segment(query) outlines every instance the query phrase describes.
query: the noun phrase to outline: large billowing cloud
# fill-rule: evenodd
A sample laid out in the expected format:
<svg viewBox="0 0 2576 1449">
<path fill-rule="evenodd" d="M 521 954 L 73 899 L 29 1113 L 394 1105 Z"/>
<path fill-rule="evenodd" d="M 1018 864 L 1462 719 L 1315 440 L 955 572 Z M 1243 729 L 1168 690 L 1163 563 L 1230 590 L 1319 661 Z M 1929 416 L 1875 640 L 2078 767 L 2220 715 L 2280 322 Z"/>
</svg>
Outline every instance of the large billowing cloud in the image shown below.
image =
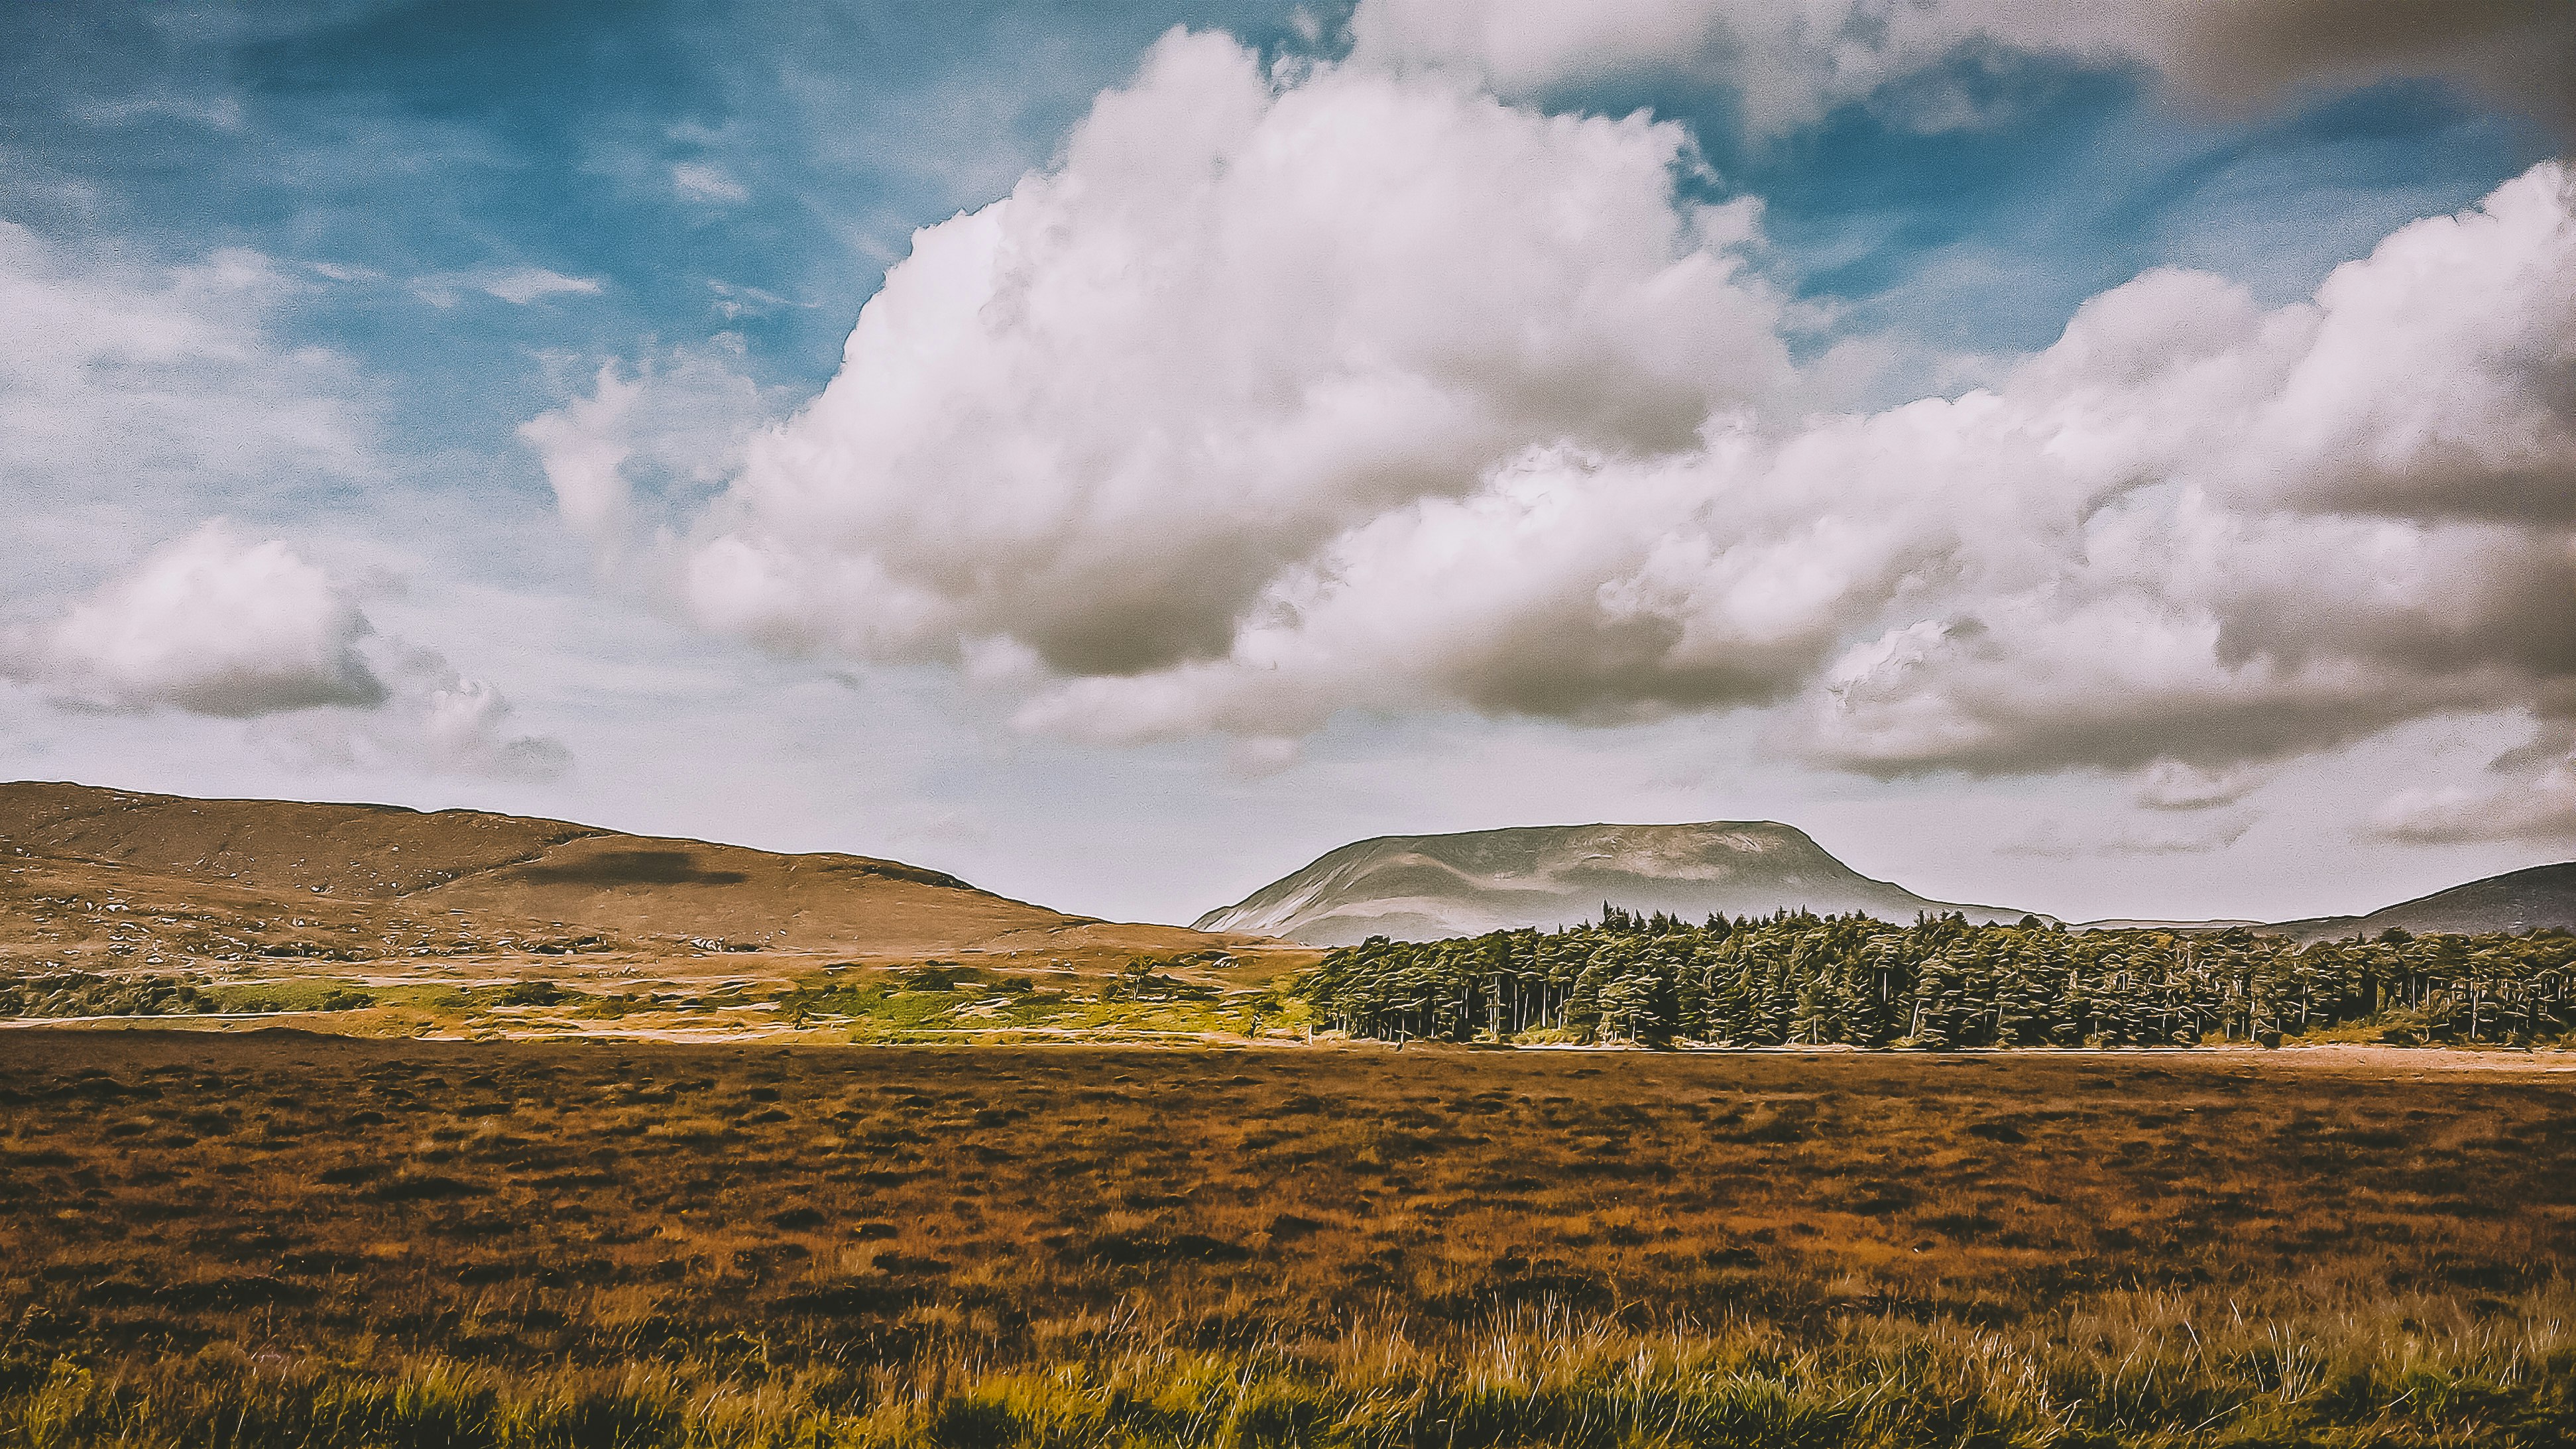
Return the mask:
<svg viewBox="0 0 2576 1449">
<path fill-rule="evenodd" d="M 1867 414 L 1810 414 L 1824 386 L 1789 360 L 1796 316 L 1738 260 L 1760 246 L 1756 213 L 1677 201 L 1685 138 L 1665 125 L 1546 115 L 1497 103 L 1439 74 L 1348 64 L 1268 75 L 1226 38 L 1173 36 L 1078 129 L 1062 162 L 994 205 L 925 231 L 862 314 L 840 375 L 811 407 L 752 440 L 735 482 L 680 543 L 685 596 L 704 622 L 778 647 L 889 662 L 944 660 L 1024 693 L 1023 724 L 1088 739 L 1292 739 L 1340 713 L 1456 709 L 1596 722 L 1758 706 L 1792 754 L 1872 775 L 2146 768 L 2160 808 L 2205 809 L 2240 797 L 2276 761 L 2444 713 L 2576 719 L 2576 190 L 2563 166 L 2542 164 L 2463 214 L 2411 223 L 2296 305 L 2267 309 L 2222 277 L 2158 270 L 2086 302 L 2056 342 L 1984 388 Z M 569 410 L 531 438 L 573 464 L 590 436 Z M 564 474 L 567 516 L 596 528 L 601 496 Z M 629 405 L 604 384 L 593 411 Z"/>
<path fill-rule="evenodd" d="M 1126 675 L 1228 656 L 1241 618 L 1282 578 L 1355 529 L 1426 500 L 1469 500 L 1489 466 L 1528 445 L 1570 442 L 1625 452 L 1686 448 L 1711 414 L 1775 398 L 1792 380 L 1774 295 L 1746 277 L 1734 253 L 1750 215 L 1676 206 L 1672 183 L 1686 137 L 1669 124 L 1539 115 L 1431 82 L 1331 66 L 1282 84 L 1228 37 L 1173 35 L 1153 48 L 1133 86 L 1103 95 L 1055 170 L 1026 178 L 1007 199 L 923 232 L 862 313 L 839 375 L 799 418 L 760 439 L 690 569 L 691 598 L 710 621 L 773 642 L 896 660 L 1020 652 L 1062 675 Z"/>
<path fill-rule="evenodd" d="M 2025 501 L 2025 522 L 1996 532 L 1962 532 L 1943 568 L 1970 586 L 1895 611 L 1829 667 L 1808 718 L 1810 750 L 1881 772 L 1947 766 L 2014 771 L 2067 763 L 2133 765 L 2166 755 L 2209 764 L 2295 753 L 2441 711 L 2522 710 L 2562 719 L 2576 713 L 2576 185 L 2551 163 L 2507 184 L 2472 213 L 2414 223 L 2330 277 L 2312 303 L 2265 312 L 2211 277 L 2155 273 L 2088 303 L 2061 340 L 1997 393 L 1939 405 L 1983 472 L 1982 490 Z"/>
<path fill-rule="evenodd" d="M 170 543 L 43 621 L 0 629 L 0 677 L 28 686 L 67 709 L 113 712 L 177 711 L 226 718 L 298 716 L 291 732 L 304 753 L 348 757 L 357 746 L 376 758 L 437 772 L 544 777 L 562 772 L 569 758 L 559 742 L 505 733 L 506 704 L 488 684 L 458 675 L 437 655 L 376 634 L 343 583 L 280 540 L 249 540 L 218 519 Z"/>
<path fill-rule="evenodd" d="M 2576 95 L 2565 79 L 2576 64 L 2576 9 L 2556 0 L 2134 0 L 2121 4 L 2066 4 L 2059 0 L 1600 0 L 1577 6 L 1549 0 L 1361 0 L 1351 22 L 1357 55 L 1366 61 L 1456 67 L 1516 96 L 1625 76 L 1715 82 L 1738 90 L 1748 124 L 1771 131 L 1811 122 L 1829 108 L 1923 76 L 1948 61 L 2012 52 L 2067 56 L 2085 63 L 2145 63 L 2199 96 L 2230 104 L 2256 103 L 2303 85 L 2358 84 L 2398 76 L 2442 76 L 2560 124 L 2576 122 Z M 1928 123 L 1974 118 L 1974 98 L 1926 93 L 1908 97 L 1908 109 Z"/>
<path fill-rule="evenodd" d="M 2576 710 L 2576 196 L 2561 168 L 2544 165 L 2466 216 L 2417 222 L 2330 278 L 2313 302 L 2266 312 L 2219 278 L 2156 272 L 2087 303 L 2060 340 L 1995 389 L 1774 432 L 1723 421 L 1694 449 L 1657 458 L 1605 457 L 1562 448 L 1523 455 L 1466 498 L 1425 498 L 1387 510 L 1273 580 L 1222 659 L 1061 685 L 1031 708 L 1042 724 L 1111 736 L 1304 729 L 1337 707 L 1399 709 L 1429 701 L 1585 719 L 1795 695 L 1793 739 L 1808 756 L 1872 773 L 2236 762 L 2297 754 L 2445 710 Z"/>
</svg>

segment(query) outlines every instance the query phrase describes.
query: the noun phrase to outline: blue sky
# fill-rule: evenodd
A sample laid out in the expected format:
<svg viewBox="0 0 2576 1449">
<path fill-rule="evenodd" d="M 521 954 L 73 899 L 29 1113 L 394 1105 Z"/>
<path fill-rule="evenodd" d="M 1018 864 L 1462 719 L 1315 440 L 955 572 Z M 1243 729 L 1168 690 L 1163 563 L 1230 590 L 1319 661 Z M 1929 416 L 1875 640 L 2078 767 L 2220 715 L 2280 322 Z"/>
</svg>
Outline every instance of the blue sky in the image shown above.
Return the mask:
<svg viewBox="0 0 2576 1449">
<path fill-rule="evenodd" d="M 547 355 L 624 356 L 639 339 L 739 334 L 762 381 L 814 389 L 829 377 L 856 311 L 918 228 L 993 199 L 1052 155 L 1096 92 L 1127 77 L 1145 47 L 1173 25 L 1226 30 L 1273 53 L 1303 51 L 1287 6 L 1014 5 L 757 7 L 605 3 L 14 7 L 8 18 L 10 167 L 0 190 L 11 218 L 50 237 L 133 261 L 179 262 L 227 244 L 380 275 L 382 285 L 330 289 L 282 319 L 291 334 L 354 352 L 402 383 L 404 424 L 442 446 L 491 446 L 548 387 Z M 1789 137 L 1743 136 L 1725 88 L 1596 82 L 1550 101 L 1612 115 L 1642 108 L 1687 122 L 1714 173 L 1698 183 L 1715 194 L 1761 196 L 1790 282 L 1972 351 L 2043 347 L 2081 299 L 2155 265 L 2211 266 L 2290 299 L 2407 219 L 2456 209 L 2554 150 L 2547 131 L 2426 80 L 2304 97 L 2252 116 L 2215 118 L 2172 105 L 2146 72 L 2027 58 L 1996 78 L 1993 123 L 1926 134 L 1861 103 Z M 438 307 L 414 289 L 419 279 L 536 267 L 603 286 L 528 308 L 481 296 Z M 742 199 L 674 184 L 676 168 L 695 168 Z"/>
<path fill-rule="evenodd" d="M 155 788 L 473 804 L 778 845 L 898 854 L 1073 909 L 1185 920 L 1358 835 L 1568 819 L 1779 815 L 1916 889 L 2081 914 L 2286 914 L 2377 905 L 2381 896 L 2566 854 L 2570 828 L 2551 817 L 2496 839 L 2372 811 L 2427 777 L 2473 792 L 2518 741 L 2556 739 L 2567 678 L 2515 654 L 2527 682 L 2462 702 L 2356 717 L 2290 743 L 1981 757 L 1802 755 L 1775 742 L 1804 684 L 1714 685 L 1704 673 L 1562 708 L 1432 684 L 1419 707 L 1335 694 L 1276 736 L 1220 718 L 1134 729 L 1031 707 L 1083 682 L 1039 626 L 979 623 L 937 647 L 854 645 L 824 626 L 725 623 L 651 562 L 763 506 L 739 474 L 739 433 L 789 416 L 834 380 L 859 311 L 929 228 L 1066 168 L 1068 137 L 1173 26 L 1234 36 L 1291 95 L 1315 67 L 1357 71 L 1349 10 L 1323 6 L 470 4 L 96 5 L 46 2 L 0 12 L 0 219 L 21 230 L 29 286 L 239 329 L 172 364 L 145 409 L 105 362 L 27 390 L 58 414 L 97 404 L 96 433 L 14 451 L 0 608 L 22 635 L 0 722 L 0 770 Z M 1539 116 L 1643 116 L 1681 128 L 1665 206 L 1759 202 L 1728 254 L 1765 293 L 1796 380 L 1746 403 L 1779 429 L 1992 386 L 2056 340 L 2086 300 L 2161 266 L 2211 271 L 2281 309 L 2412 221 L 2468 209 L 2563 146 L 2544 113 L 2444 59 L 2304 77 L 2215 102 L 2175 79 L 2184 64 L 2111 41 L 2055 48 L 1985 40 L 1939 49 L 1788 121 L 1751 116 L 1723 65 L 1576 64 L 1534 83 L 1478 78 L 1472 56 L 1406 63 Z M 68 657 L 69 618 L 217 518 L 209 560 L 279 540 L 365 618 L 350 694 L 284 709 L 223 706 Z M 641 385 L 628 475 L 646 526 L 611 544 L 568 526 L 529 421 L 600 396 L 601 367 Z M 2243 816 L 2197 835 L 2121 835 L 2160 771 L 2186 771 Z M 414 739 L 470 694 L 491 737 L 424 754 Z M 209 420 L 296 407 L 330 420 L 263 441 Z M 180 283 L 228 258 L 259 280 Z M 1900 620 L 1883 613 L 1834 637 L 1839 651 Z M 277 561 L 243 597 L 294 584 Z M 1583 447 L 1627 445 L 1598 418 Z"/>
</svg>

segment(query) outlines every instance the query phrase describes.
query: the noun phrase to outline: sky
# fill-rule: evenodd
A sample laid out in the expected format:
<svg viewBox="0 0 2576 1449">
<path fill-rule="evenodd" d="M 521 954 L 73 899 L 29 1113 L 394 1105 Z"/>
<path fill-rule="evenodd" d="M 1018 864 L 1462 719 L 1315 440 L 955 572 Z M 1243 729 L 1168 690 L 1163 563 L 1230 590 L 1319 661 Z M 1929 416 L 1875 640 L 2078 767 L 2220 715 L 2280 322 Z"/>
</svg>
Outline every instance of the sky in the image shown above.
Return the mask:
<svg viewBox="0 0 2576 1449">
<path fill-rule="evenodd" d="M 1364 0 L 1351 4 L 32 3 L 0 7 L 0 774 L 183 793 L 474 807 L 754 845 L 896 857 L 1081 914 L 1185 922 L 1358 837 L 1550 823 L 1781 819 L 1865 872 L 1932 896 L 2090 918 L 2285 918 L 2362 909 L 2576 852 L 2576 172 L 2576 11 L 2559 0 L 2152 0 L 2117 8 L 1989 0 Z"/>
</svg>

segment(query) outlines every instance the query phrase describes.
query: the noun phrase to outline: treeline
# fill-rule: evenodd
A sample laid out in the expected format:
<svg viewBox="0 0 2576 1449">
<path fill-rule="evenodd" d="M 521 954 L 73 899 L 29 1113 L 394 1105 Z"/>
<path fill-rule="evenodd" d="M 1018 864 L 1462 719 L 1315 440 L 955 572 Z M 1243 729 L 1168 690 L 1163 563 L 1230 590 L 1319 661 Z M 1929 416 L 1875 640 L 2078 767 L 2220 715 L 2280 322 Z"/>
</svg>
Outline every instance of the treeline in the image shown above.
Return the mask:
<svg viewBox="0 0 2576 1449">
<path fill-rule="evenodd" d="M 1321 1023 L 1362 1037 L 1468 1040 L 1541 1039 L 1730 1045 L 1838 1044 L 1942 1049 L 2003 1046 L 2186 1045 L 2212 1041 L 2263 1041 L 2361 1025 L 2391 1042 L 2527 1043 L 2568 1035 L 2576 1020 L 2568 994 L 2576 937 L 2566 933 L 2413 936 L 2392 929 L 2375 940 L 2299 944 L 2240 928 L 2212 934 L 2146 930 L 2071 931 L 2027 917 L 2017 925 L 1972 925 L 1956 914 L 1898 926 L 1860 915 L 1821 917 L 1803 912 L 1697 924 L 1605 906 L 1601 921 L 1553 932 L 1517 930 L 1423 944 L 1372 939 L 1333 951 L 1298 984 Z"/>
</svg>

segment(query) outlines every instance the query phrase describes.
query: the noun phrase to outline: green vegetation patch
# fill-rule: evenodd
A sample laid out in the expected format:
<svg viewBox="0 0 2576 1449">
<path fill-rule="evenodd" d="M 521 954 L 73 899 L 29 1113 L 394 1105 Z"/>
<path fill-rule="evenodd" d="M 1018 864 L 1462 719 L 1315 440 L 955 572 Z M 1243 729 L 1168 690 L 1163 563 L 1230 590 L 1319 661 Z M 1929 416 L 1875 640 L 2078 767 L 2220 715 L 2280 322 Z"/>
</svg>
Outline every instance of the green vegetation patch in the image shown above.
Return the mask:
<svg viewBox="0 0 2576 1449">
<path fill-rule="evenodd" d="M 1227 993 L 1166 977 L 1151 963 L 1138 963 L 1093 990 L 1068 990 L 1024 975 L 934 961 L 851 983 L 822 982 L 805 984 L 780 1000 L 778 1010 L 795 1026 L 845 1028 L 854 1042 L 879 1043 L 1036 1038 L 1070 1035 L 1116 1039 L 1244 1033 L 1281 1012 L 1277 999 L 1267 993 Z"/>
<path fill-rule="evenodd" d="M 76 971 L 54 971 L 0 981 L 0 1018 L 64 1019 L 102 1017 L 174 1018 L 295 1011 L 335 1012 L 375 1006 L 376 995 L 353 984 L 317 978 L 250 984 L 200 984 L 173 976 L 126 977 Z"/>
<path fill-rule="evenodd" d="M 377 1005 L 376 993 L 355 984 L 323 978 L 294 978 L 263 982 L 209 986 L 205 992 L 219 1002 L 221 1011 L 251 1013 L 278 1012 L 331 1012 L 361 1009 Z"/>
<path fill-rule="evenodd" d="M 172 976 L 133 978 L 66 970 L 44 972 L 0 981 L 0 1018 L 70 1018 L 108 1016 L 163 1016 L 208 1014 L 226 1009 L 218 996 Z"/>
</svg>

